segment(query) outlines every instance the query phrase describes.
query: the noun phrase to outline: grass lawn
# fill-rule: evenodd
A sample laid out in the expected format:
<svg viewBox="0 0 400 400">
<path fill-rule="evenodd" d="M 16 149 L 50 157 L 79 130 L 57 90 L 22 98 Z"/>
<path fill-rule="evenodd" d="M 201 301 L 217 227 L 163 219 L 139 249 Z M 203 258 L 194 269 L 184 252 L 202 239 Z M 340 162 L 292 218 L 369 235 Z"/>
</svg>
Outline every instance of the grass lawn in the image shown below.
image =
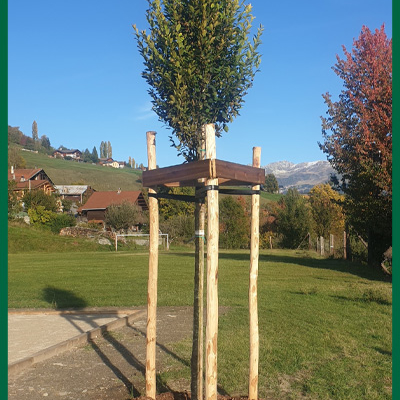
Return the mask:
<svg viewBox="0 0 400 400">
<path fill-rule="evenodd" d="M 361 399 L 370 400 L 391 399 L 391 358 L 392 353 L 391 332 L 391 283 L 384 281 L 379 273 L 372 271 L 367 267 L 333 259 L 322 259 L 311 252 L 274 250 L 261 252 L 258 285 L 260 344 L 259 394 L 262 399 L 272 395 L 276 399 L 327 399 L 348 400 Z M 9 308 L 34 307 L 136 306 L 146 304 L 148 255 L 144 253 L 83 251 L 37 253 L 25 252 L 9 253 Z M 248 318 L 247 301 L 249 256 L 248 251 L 220 251 L 219 276 L 219 305 L 229 307 L 229 312 L 219 318 L 218 357 L 218 385 L 230 395 L 247 394 L 248 368 Z M 193 273 L 194 257 L 191 251 L 160 251 L 158 305 L 191 305 L 193 294 Z M 176 368 L 161 373 L 163 381 L 180 377 L 190 379 L 190 369 L 177 361 Z M 174 351 L 186 360 L 190 359 L 191 343 L 189 339 L 175 345 Z"/>
</svg>

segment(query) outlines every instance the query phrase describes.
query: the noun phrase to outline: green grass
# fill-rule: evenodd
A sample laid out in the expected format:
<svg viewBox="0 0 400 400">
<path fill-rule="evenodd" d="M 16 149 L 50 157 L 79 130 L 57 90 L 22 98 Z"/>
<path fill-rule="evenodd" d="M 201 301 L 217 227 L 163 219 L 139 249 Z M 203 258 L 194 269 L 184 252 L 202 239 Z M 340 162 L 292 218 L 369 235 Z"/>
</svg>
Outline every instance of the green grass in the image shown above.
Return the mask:
<svg viewBox="0 0 400 400">
<path fill-rule="evenodd" d="M 288 399 L 382 400 L 391 398 L 391 296 L 392 288 L 391 283 L 384 281 L 378 271 L 372 271 L 367 267 L 338 260 L 321 258 L 312 253 L 301 251 L 262 251 L 260 256 L 258 288 L 260 343 L 259 395 L 263 398 Z M 131 306 L 142 305 L 146 303 L 148 257 L 146 253 L 80 251 L 64 253 L 56 252 L 41 253 L 25 252 L 9 255 L 9 307 L 40 307 Z M 247 251 L 220 251 L 219 272 L 219 305 L 229 307 L 229 311 L 219 319 L 218 358 L 218 385 L 230 395 L 246 395 L 248 376 L 248 317 L 247 302 L 249 255 Z M 158 306 L 192 305 L 194 256 L 191 251 L 160 251 L 159 270 Z M 175 366 L 161 374 L 164 382 L 182 377 L 190 380 L 190 369 L 177 361 Z M 190 359 L 191 339 L 174 344 L 174 352 L 186 361 Z"/>
<path fill-rule="evenodd" d="M 117 169 L 110 167 L 105 167 L 98 165 L 94 165 L 87 163 L 79 163 L 71 160 L 55 159 L 43 154 L 21 151 L 21 155 L 25 159 L 27 168 L 43 168 L 55 185 L 63 185 L 80 184 L 89 185 L 98 191 L 115 190 L 119 188 L 123 190 L 141 190 L 141 171 L 136 170 L 129 168 Z"/>
</svg>

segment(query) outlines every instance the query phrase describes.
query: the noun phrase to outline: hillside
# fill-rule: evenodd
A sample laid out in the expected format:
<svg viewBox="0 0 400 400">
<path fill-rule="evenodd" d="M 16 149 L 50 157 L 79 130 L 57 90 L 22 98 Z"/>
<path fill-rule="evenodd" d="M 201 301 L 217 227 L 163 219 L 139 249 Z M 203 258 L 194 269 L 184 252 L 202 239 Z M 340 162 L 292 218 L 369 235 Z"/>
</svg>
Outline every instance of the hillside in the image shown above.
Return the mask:
<svg viewBox="0 0 400 400">
<path fill-rule="evenodd" d="M 21 154 L 26 161 L 26 168 L 43 168 L 55 185 L 65 185 L 78 184 L 89 185 L 97 191 L 116 190 L 120 188 L 123 190 L 141 190 L 141 171 L 128 168 L 118 169 L 85 163 L 80 163 L 70 160 L 57 159 L 48 157 L 47 155 L 25 151 L 21 151 Z"/>
<path fill-rule="evenodd" d="M 285 193 L 290 188 L 297 188 L 302 193 L 308 193 L 311 188 L 315 185 L 328 182 L 332 174 L 336 174 L 328 161 L 323 161 L 305 162 L 296 164 L 286 161 L 277 162 L 271 163 L 263 167 L 267 173 L 273 173 L 278 181 L 281 193 Z"/>
</svg>

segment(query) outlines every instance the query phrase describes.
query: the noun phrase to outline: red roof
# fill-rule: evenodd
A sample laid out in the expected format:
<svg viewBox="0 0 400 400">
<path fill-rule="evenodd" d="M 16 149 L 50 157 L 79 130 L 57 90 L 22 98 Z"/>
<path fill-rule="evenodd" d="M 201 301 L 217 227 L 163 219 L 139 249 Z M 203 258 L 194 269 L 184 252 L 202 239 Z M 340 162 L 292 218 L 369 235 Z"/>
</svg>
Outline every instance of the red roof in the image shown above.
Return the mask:
<svg viewBox="0 0 400 400">
<path fill-rule="evenodd" d="M 113 204 L 121 204 L 126 201 L 136 204 L 140 205 L 144 211 L 148 209 L 146 202 L 141 191 L 105 191 L 101 192 L 95 192 L 90 196 L 88 200 L 85 204 L 78 208 L 78 212 L 90 210 L 103 210 Z"/>
<path fill-rule="evenodd" d="M 17 182 L 15 187 L 14 190 L 31 189 L 37 189 L 47 184 L 48 185 L 49 185 L 52 187 L 51 183 L 47 180 L 26 180 L 28 181 L 21 182 Z"/>
<path fill-rule="evenodd" d="M 14 180 L 18 182 L 22 180 L 20 179 L 23 177 L 27 180 L 28 180 L 40 172 L 43 169 L 39 169 L 35 168 L 37 169 L 16 169 L 14 170 L 14 174 L 11 173 L 11 170 L 8 170 L 8 180 Z M 15 175 L 15 179 L 14 177 L 13 175 Z"/>
</svg>

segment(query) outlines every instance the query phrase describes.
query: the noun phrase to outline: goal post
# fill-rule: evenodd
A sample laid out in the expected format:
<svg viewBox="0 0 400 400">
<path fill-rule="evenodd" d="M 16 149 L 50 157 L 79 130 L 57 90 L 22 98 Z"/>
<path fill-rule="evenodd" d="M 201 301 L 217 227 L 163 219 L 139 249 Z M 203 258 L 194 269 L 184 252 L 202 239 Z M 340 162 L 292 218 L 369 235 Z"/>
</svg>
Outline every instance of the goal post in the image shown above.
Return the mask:
<svg viewBox="0 0 400 400">
<path fill-rule="evenodd" d="M 142 240 L 147 238 L 147 244 L 148 246 L 150 234 L 146 234 L 136 233 L 134 234 L 116 234 L 115 237 L 115 251 L 118 251 L 118 238 L 121 237 L 129 237 L 138 238 L 138 239 L 142 238 Z M 159 245 L 163 245 L 164 249 L 169 250 L 169 235 L 167 234 L 159 233 Z"/>
</svg>

